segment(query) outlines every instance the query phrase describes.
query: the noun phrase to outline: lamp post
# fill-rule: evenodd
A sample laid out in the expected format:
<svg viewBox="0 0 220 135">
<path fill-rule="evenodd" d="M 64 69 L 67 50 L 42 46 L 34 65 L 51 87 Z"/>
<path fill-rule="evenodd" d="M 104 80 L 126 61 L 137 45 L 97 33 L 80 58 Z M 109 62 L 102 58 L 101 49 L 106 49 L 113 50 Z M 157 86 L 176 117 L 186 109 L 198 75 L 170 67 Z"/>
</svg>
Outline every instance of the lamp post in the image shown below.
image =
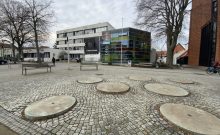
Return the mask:
<svg viewBox="0 0 220 135">
<path fill-rule="evenodd" d="M 2 50 L 1 55 L 2 53 L 2 58 L 4 58 L 4 40 L 2 38 L 2 44 L 1 48 Z"/>
<path fill-rule="evenodd" d="M 121 42 L 121 67 L 122 65 L 122 46 L 123 34 L 123 16 L 122 18 L 122 33 L 121 37 L 122 35 Z"/>
<path fill-rule="evenodd" d="M 68 71 L 70 68 L 69 63 L 70 65 L 70 59 L 69 54 L 70 52 L 68 40 L 68 36 L 67 35 L 67 40 L 66 40 L 68 48 Z"/>
</svg>

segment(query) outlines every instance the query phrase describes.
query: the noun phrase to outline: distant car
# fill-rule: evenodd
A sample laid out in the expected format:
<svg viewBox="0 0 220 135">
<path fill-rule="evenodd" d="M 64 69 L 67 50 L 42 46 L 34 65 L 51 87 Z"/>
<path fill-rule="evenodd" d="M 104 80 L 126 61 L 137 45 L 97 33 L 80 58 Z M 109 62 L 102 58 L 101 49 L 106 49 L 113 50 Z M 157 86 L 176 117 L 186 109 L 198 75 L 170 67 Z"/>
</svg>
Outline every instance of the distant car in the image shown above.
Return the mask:
<svg viewBox="0 0 220 135">
<path fill-rule="evenodd" d="M 7 64 L 7 60 L 1 59 L 0 60 L 0 65 Z"/>
<path fill-rule="evenodd" d="M 13 62 L 15 65 L 18 61 L 18 59 L 13 57 L 8 57 L 7 59 L 11 61 L 9 62 Z"/>
</svg>

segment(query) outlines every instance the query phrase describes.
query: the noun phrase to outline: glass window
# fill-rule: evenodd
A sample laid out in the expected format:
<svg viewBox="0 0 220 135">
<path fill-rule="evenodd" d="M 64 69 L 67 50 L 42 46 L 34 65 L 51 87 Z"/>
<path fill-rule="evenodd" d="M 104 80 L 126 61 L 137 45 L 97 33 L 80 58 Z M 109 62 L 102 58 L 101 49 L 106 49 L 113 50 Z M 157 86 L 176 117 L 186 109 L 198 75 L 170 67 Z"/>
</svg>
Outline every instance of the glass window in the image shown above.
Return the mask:
<svg viewBox="0 0 220 135">
<path fill-rule="evenodd" d="M 117 33 L 113 33 L 111 36 L 112 38 L 117 37 L 119 37 L 119 34 Z"/>
<path fill-rule="evenodd" d="M 83 43 L 83 39 L 77 39 L 76 38 L 75 43 Z"/>
<path fill-rule="evenodd" d="M 65 44 L 65 41 L 59 41 L 60 46 L 61 45 Z"/>
<path fill-rule="evenodd" d="M 44 58 L 50 58 L 50 52 L 44 52 Z"/>
<path fill-rule="evenodd" d="M 67 33 L 63 33 L 63 38 L 67 37 Z"/>
<path fill-rule="evenodd" d="M 73 39 L 69 39 L 68 42 L 68 44 L 73 44 Z"/>
<path fill-rule="evenodd" d="M 83 35 L 84 33 L 84 31 L 77 31 L 76 33 L 75 31 L 75 36 Z"/>
<path fill-rule="evenodd" d="M 74 36 L 73 32 L 70 32 L 68 33 L 67 34 L 68 37 Z"/>
<path fill-rule="evenodd" d="M 105 31 L 107 31 L 107 27 L 99 27 L 101 28 L 96 28 L 96 32 L 99 33 Z"/>
<path fill-rule="evenodd" d="M 90 30 L 85 30 L 85 34 L 94 34 L 95 33 L 94 29 L 88 29 Z"/>
</svg>

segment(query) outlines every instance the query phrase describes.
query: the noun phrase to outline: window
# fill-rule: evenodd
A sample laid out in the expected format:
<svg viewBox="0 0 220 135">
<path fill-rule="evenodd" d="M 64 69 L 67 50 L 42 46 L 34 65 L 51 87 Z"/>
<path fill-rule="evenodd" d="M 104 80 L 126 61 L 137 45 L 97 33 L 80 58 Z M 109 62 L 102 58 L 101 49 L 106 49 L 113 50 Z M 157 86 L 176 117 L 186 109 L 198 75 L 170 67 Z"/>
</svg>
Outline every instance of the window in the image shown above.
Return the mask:
<svg viewBox="0 0 220 135">
<path fill-rule="evenodd" d="M 74 44 L 73 39 L 69 39 L 68 42 L 68 44 L 73 44 L 73 42 Z"/>
<path fill-rule="evenodd" d="M 74 36 L 74 33 L 72 32 L 68 32 L 70 33 L 67 33 L 68 38 L 69 37 Z"/>
<path fill-rule="evenodd" d="M 65 44 L 65 43 L 64 39 L 63 41 L 59 41 L 60 46 L 61 45 Z"/>
<path fill-rule="evenodd" d="M 44 58 L 50 58 L 50 52 L 44 52 Z"/>
<path fill-rule="evenodd" d="M 67 37 L 67 33 L 63 33 L 63 38 Z"/>
<path fill-rule="evenodd" d="M 57 40 L 56 45 L 59 45 L 59 41 L 58 42 Z"/>
<path fill-rule="evenodd" d="M 96 28 L 96 33 L 101 33 L 99 32 L 107 31 L 107 27 L 99 27 L 101 28 Z"/>
<path fill-rule="evenodd" d="M 57 38 L 59 38 L 59 34 L 57 34 Z"/>
<path fill-rule="evenodd" d="M 77 39 L 76 38 L 75 43 L 83 43 L 83 39 Z"/>
<path fill-rule="evenodd" d="M 93 29 L 88 29 L 90 30 L 85 30 L 85 34 L 94 34 L 95 32 L 95 30 Z"/>
<path fill-rule="evenodd" d="M 76 33 L 75 31 L 75 36 L 83 35 L 84 33 L 84 31 L 77 31 Z"/>
</svg>

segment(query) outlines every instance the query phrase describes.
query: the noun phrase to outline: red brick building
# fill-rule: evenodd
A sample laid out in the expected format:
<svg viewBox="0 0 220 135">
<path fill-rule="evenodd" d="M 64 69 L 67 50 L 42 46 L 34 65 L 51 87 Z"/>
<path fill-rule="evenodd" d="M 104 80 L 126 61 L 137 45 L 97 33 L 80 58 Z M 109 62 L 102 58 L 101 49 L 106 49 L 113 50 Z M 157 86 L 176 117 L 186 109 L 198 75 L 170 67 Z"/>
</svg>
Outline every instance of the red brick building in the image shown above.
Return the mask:
<svg viewBox="0 0 220 135">
<path fill-rule="evenodd" d="M 201 66 L 208 66 L 212 65 L 212 63 L 216 61 L 220 61 L 220 0 L 192 0 L 192 5 L 191 20 L 190 24 L 189 53 L 188 51 L 189 60 L 188 64 L 190 65 Z"/>
</svg>

